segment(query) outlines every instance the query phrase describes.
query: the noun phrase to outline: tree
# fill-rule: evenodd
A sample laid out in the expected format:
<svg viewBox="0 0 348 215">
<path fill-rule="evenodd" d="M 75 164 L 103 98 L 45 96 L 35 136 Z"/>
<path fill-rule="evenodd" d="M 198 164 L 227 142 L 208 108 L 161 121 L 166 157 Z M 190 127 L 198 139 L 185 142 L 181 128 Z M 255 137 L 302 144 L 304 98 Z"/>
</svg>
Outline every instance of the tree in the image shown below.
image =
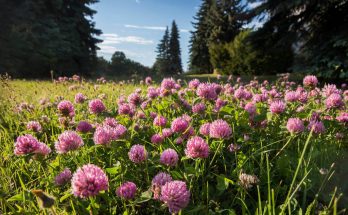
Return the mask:
<svg viewBox="0 0 348 215">
<path fill-rule="evenodd" d="M 241 31 L 242 27 L 246 22 L 248 17 L 248 13 L 242 0 L 205 0 L 203 3 L 195 18 L 198 22 L 193 23 L 196 30 L 192 32 L 190 52 L 190 67 L 191 71 L 196 72 L 202 69 L 209 73 L 213 70 L 210 53 L 218 47 L 222 47 L 227 43 L 231 42 L 235 37 Z M 225 59 L 228 55 L 226 51 L 225 54 L 222 49 L 218 52 L 216 52 L 214 58 L 218 56 Z"/>
<path fill-rule="evenodd" d="M 190 45 L 189 54 L 190 52 L 189 61 L 189 71 L 196 73 L 210 73 L 214 70 L 210 62 L 210 57 L 209 53 L 208 42 L 210 35 L 211 31 L 211 27 L 208 22 L 207 17 L 213 0 L 203 0 L 199 10 L 194 18 L 196 22 L 192 22 L 193 26 L 195 30 L 191 32 Z"/>
<path fill-rule="evenodd" d="M 108 67 L 104 73 L 103 75 L 116 76 L 120 77 L 121 76 L 125 77 L 136 76 L 145 76 L 150 74 L 150 68 L 144 66 L 139 63 L 127 58 L 125 54 L 124 53 L 120 51 L 116 51 L 112 56 Z M 100 62 L 100 66 L 106 65 L 105 64 L 105 62 L 101 61 Z"/>
<path fill-rule="evenodd" d="M 241 30 L 243 25 L 246 23 L 248 16 L 244 5 L 243 5 L 241 0 L 215 0 L 212 4 L 208 14 L 208 22 L 211 27 L 210 29 L 211 31 L 209 38 L 209 44 L 216 43 L 223 43 L 232 41 L 238 34 Z"/>
<path fill-rule="evenodd" d="M 250 75 L 255 74 L 259 66 L 258 61 L 263 58 L 257 58 L 257 54 L 256 52 L 246 40 L 251 31 L 249 30 L 244 30 L 239 33 L 232 42 L 221 44 L 214 44 L 209 47 L 210 54 L 211 58 L 211 62 L 214 67 L 218 73 L 227 75 L 232 74 L 239 75 L 243 74 Z"/>
<path fill-rule="evenodd" d="M 169 43 L 168 51 L 170 64 L 169 73 L 172 74 L 179 74 L 183 73 L 182 65 L 181 60 L 181 55 L 179 39 L 180 38 L 179 33 L 179 31 L 176 23 L 173 20 L 172 24 L 170 36 Z"/>
<path fill-rule="evenodd" d="M 300 61 L 305 63 L 301 70 L 309 70 L 323 76 L 330 77 L 348 77 L 348 5 L 348 1 L 337 0 L 317 1 L 309 1 L 301 0 L 297 1 L 287 0 L 284 1 L 272 0 L 261 1 L 261 5 L 253 9 L 253 14 L 261 19 L 267 16 L 267 20 L 261 28 L 251 38 L 253 43 L 258 46 L 263 47 L 272 44 L 272 47 L 281 47 L 285 44 L 286 47 L 293 46 L 297 58 L 304 58 Z M 249 2 L 256 2 L 254 0 Z"/>
<path fill-rule="evenodd" d="M 170 40 L 169 31 L 168 27 L 167 27 L 163 36 L 163 37 L 157 47 L 157 51 L 156 49 L 157 55 L 156 60 L 153 66 L 154 71 L 158 74 L 165 74 L 169 73 L 170 69 L 170 61 L 169 44 Z"/>
<path fill-rule="evenodd" d="M 50 1 L 42 0 L 15 0 L 4 3 L 0 3 L 0 23 L 2 30 L 0 37 L 0 73 L 8 72 L 17 77 L 49 77 L 49 71 L 53 70 L 62 75 L 70 75 L 78 73 L 87 75 L 93 68 L 96 58 L 97 43 L 101 41 L 94 37 L 102 32 L 96 29 L 91 19 L 96 12 L 88 6 L 98 1 L 92 0 L 54 0 Z"/>
</svg>

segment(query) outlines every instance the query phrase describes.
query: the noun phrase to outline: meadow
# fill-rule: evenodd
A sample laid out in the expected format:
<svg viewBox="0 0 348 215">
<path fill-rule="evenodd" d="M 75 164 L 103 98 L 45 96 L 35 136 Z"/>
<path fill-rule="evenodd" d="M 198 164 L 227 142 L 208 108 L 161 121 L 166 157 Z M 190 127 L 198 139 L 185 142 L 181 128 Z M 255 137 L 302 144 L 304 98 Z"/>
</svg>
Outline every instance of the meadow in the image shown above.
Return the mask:
<svg viewBox="0 0 348 215">
<path fill-rule="evenodd" d="M 307 76 L 300 82 L 292 82 L 286 74 L 271 81 L 254 79 L 248 80 L 230 76 L 207 82 L 192 78 L 182 80 L 169 78 L 155 81 L 148 77 L 144 80 L 114 81 L 102 78 L 95 80 L 85 80 L 78 76 L 67 78 L 62 77 L 54 81 L 36 81 L 12 80 L 7 77 L 1 77 L 0 85 L 0 214 L 249 214 L 344 214 L 348 206 L 348 187 L 345 182 L 348 178 L 347 162 L 348 130 L 348 89 L 346 85 L 338 86 L 331 84 L 319 83 L 315 76 Z"/>
</svg>

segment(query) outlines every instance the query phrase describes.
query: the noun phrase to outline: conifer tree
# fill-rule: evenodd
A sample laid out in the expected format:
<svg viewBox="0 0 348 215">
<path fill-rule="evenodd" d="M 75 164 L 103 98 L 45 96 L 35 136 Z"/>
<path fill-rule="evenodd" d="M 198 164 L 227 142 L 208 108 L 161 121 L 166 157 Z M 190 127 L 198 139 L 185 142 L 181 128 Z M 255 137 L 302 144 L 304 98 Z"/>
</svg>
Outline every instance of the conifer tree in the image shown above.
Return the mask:
<svg viewBox="0 0 348 215">
<path fill-rule="evenodd" d="M 210 59 L 208 43 L 211 31 L 211 27 L 208 22 L 207 18 L 208 18 L 209 11 L 212 4 L 213 0 L 203 0 L 199 10 L 194 18 L 196 20 L 192 23 L 195 30 L 191 32 L 189 56 L 189 70 L 195 73 L 210 73 L 214 70 L 210 62 Z"/>
<path fill-rule="evenodd" d="M 179 31 L 176 23 L 173 20 L 172 24 L 170 36 L 169 43 L 168 51 L 170 64 L 169 73 L 172 74 L 180 74 L 183 72 L 181 58 L 181 53 L 179 40 L 180 36 L 179 35 Z"/>
<path fill-rule="evenodd" d="M 97 2 L 96 0 L 53 0 L 49 1 L 43 0 L 30 0 L 22 1 L 16 0 L 0 3 L 0 24 L 2 31 L 0 37 L 0 73 L 8 72 L 12 75 L 18 77 L 50 77 L 50 70 L 54 70 L 57 75 L 71 75 L 74 73 L 87 74 L 91 71 L 96 60 L 97 43 L 101 41 L 95 37 L 102 32 L 95 28 L 95 24 L 91 19 L 96 12 L 90 8 L 90 5 Z"/>
<path fill-rule="evenodd" d="M 170 62 L 169 45 L 170 38 L 168 26 L 167 26 L 164 34 L 163 37 L 157 47 L 157 51 L 156 49 L 157 55 L 156 60 L 153 66 L 153 70 L 158 74 L 167 74 L 169 71 Z"/>
</svg>

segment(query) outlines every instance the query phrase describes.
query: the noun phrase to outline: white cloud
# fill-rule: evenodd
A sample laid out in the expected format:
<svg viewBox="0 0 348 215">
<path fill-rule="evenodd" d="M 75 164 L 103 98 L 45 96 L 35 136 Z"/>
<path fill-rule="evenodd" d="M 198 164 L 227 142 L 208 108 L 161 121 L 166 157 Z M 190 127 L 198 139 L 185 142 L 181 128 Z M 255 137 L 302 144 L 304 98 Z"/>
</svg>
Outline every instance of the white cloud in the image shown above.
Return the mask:
<svg viewBox="0 0 348 215">
<path fill-rule="evenodd" d="M 252 9 L 257 7 L 260 6 L 263 2 L 258 1 L 256 2 L 249 3 L 249 7 Z"/>
<path fill-rule="evenodd" d="M 154 40 L 149 40 L 141 37 L 135 36 L 120 36 L 116 34 L 112 33 L 106 33 L 108 34 L 103 34 L 101 35 L 101 39 L 103 39 L 102 45 L 108 45 L 124 43 L 132 43 L 140 45 L 147 45 L 155 43 L 152 41 Z"/>
<path fill-rule="evenodd" d="M 138 29 L 153 30 L 158 30 L 162 31 L 166 30 L 166 27 L 160 26 L 143 26 L 135 25 L 125 24 L 124 27 L 129 28 Z M 180 32 L 184 33 L 188 33 L 190 31 L 187 29 L 180 29 Z"/>
<path fill-rule="evenodd" d="M 135 1 L 138 5 L 140 2 L 140 0 L 135 0 Z"/>
<path fill-rule="evenodd" d="M 112 46 L 102 45 L 98 45 L 98 46 L 100 49 L 98 52 L 105 54 L 112 54 L 116 51 L 117 51 L 116 47 Z"/>
<path fill-rule="evenodd" d="M 189 30 L 187 29 L 180 29 L 180 32 L 187 33 L 189 33 Z"/>
<path fill-rule="evenodd" d="M 127 24 L 125 25 L 124 26 L 124 27 L 129 28 L 139 29 L 154 30 L 160 30 L 162 31 L 166 29 L 166 27 L 158 26 L 145 26 L 131 25 Z"/>
</svg>

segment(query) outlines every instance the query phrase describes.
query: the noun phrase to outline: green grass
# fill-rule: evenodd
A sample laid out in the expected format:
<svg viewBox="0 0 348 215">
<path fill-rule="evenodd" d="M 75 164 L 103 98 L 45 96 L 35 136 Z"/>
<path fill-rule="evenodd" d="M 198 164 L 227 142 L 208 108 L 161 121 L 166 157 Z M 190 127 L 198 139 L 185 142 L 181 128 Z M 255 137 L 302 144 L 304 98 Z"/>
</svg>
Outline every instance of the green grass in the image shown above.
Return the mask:
<svg viewBox="0 0 348 215">
<path fill-rule="evenodd" d="M 117 100 L 122 95 L 127 96 L 138 88 L 143 89 L 141 95 L 145 98 L 147 86 L 138 84 L 139 80 L 129 83 L 110 82 L 106 84 L 98 84 L 91 82 L 57 84 L 47 81 L 4 80 L 0 82 L 0 176 L 0 214 L 84 214 L 92 212 L 97 214 L 166 214 L 168 210 L 161 202 L 152 200 L 150 190 L 152 177 L 160 171 L 168 172 L 174 179 L 185 181 L 191 193 L 190 204 L 180 213 L 185 214 L 307 214 L 343 214 L 348 203 L 346 179 L 347 137 L 340 141 L 335 138 L 336 131 L 347 134 L 347 127 L 334 121 L 325 120 L 326 134 L 314 135 L 308 131 L 295 135 L 290 135 L 285 126 L 288 118 L 298 117 L 304 120 L 309 118 L 314 110 L 325 110 L 323 97 L 319 104 L 311 97 L 301 113 L 296 112 L 299 103 L 288 104 L 287 110 L 280 116 L 269 114 L 267 103 L 257 104 L 257 121 L 268 119 L 268 125 L 264 129 L 250 126 L 249 116 L 230 95 L 224 94 L 219 96 L 229 103 L 218 112 L 213 112 L 215 103 L 198 99 L 192 91 L 185 92 L 184 98 L 191 104 L 201 101 L 206 103 L 207 111 L 204 115 L 195 114 L 181 106 L 177 95 L 154 99 L 144 111 L 147 117 L 153 111 L 168 118 L 167 128 L 172 120 L 186 113 L 192 116 L 191 124 L 198 136 L 200 124 L 211 122 L 218 118 L 226 120 L 234 131 L 230 140 L 221 140 L 205 137 L 211 150 L 209 158 L 192 160 L 185 156 L 186 141 L 181 145 L 175 144 L 176 134 L 159 145 L 151 144 L 151 136 L 156 133 L 161 133 L 161 129 L 152 126 L 152 118 L 136 119 L 117 114 L 118 107 Z M 93 141 L 93 133 L 81 134 L 85 144 L 82 148 L 64 155 L 57 154 L 54 149 L 54 144 L 61 133 L 66 130 L 75 130 L 75 124 L 65 128 L 59 123 L 56 105 L 62 99 L 73 101 L 76 92 L 81 92 L 90 99 L 101 97 L 109 111 L 97 116 L 88 112 L 88 102 L 81 104 L 74 104 L 76 115 L 73 121 L 87 120 L 94 123 L 102 123 L 106 117 L 113 117 L 129 129 L 126 136 L 107 147 L 95 145 Z M 54 177 L 67 166 L 73 171 L 87 163 L 94 163 L 105 171 L 109 179 L 109 190 L 95 197 L 83 200 L 72 196 L 70 184 L 60 187 L 53 185 Z M 31 133 L 51 148 L 53 152 L 43 160 L 34 160 L 31 155 L 23 156 L 15 156 L 13 152 L 16 138 L 26 133 Z M 122 183 L 129 180 L 137 184 L 138 190 L 136 198 L 130 202 L 115 196 L 115 189 Z M 145 164 L 135 165 L 129 161 L 128 154 L 130 147 L 135 144 L 143 144 L 149 152 L 149 158 Z M 41 209 L 31 190 L 41 189 L 55 198 L 54 209 Z M 167 167 L 159 163 L 159 156 L 166 148 L 172 148 L 177 151 L 180 159 L 176 167 Z M 239 174 L 243 172 L 257 176 L 261 182 L 248 189 L 244 188 L 240 183 Z M 40 134 L 28 131 L 25 126 L 30 120 L 37 120 L 42 124 L 43 130 Z M 195 78 L 217 81 L 225 85 L 227 76 L 218 81 L 214 75 L 181 76 L 184 81 Z M 232 143 L 242 145 L 241 150 L 231 153 L 226 148 Z M 27 110 L 18 112 L 18 105 L 24 102 L 33 106 Z M 322 114 L 335 117 L 340 111 L 330 110 Z M 48 99 L 50 105 L 40 105 L 40 99 Z M 274 82 L 281 92 L 285 90 L 278 82 Z M 46 116 L 51 120 L 45 123 L 41 116 Z M 242 77 L 243 83 L 254 78 Z M 319 173 L 322 168 L 327 169 L 327 174 Z M 244 139 L 244 133 L 250 136 L 249 140 Z M 259 78 L 270 80 L 271 76 Z M 142 129 L 134 129 L 135 124 Z M 252 91 L 257 89 L 247 88 Z"/>
</svg>

